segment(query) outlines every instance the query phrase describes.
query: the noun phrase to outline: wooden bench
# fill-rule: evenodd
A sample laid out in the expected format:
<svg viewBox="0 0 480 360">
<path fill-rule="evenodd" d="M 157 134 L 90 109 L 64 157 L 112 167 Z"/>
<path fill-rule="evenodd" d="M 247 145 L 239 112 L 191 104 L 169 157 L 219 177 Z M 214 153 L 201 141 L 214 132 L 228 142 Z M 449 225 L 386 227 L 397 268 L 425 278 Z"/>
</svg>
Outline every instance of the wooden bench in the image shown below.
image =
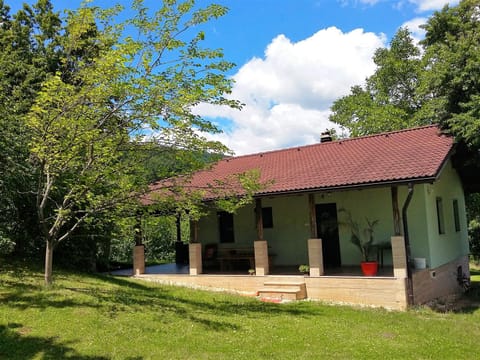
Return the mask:
<svg viewBox="0 0 480 360">
<path fill-rule="evenodd" d="M 219 248 L 219 250 L 217 258 L 219 262 L 221 271 L 232 270 L 235 264 L 242 263 L 248 263 L 249 269 L 255 269 L 255 258 L 254 251 L 253 247 L 230 247 L 228 248 Z"/>
</svg>

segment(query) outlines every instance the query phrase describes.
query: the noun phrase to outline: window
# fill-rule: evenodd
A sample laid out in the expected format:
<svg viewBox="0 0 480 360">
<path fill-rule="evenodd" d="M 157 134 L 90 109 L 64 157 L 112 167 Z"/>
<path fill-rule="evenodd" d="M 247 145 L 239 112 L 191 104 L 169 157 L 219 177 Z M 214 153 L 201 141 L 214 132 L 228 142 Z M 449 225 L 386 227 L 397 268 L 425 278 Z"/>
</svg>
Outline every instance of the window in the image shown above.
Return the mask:
<svg viewBox="0 0 480 360">
<path fill-rule="evenodd" d="M 444 216 L 443 213 L 443 202 L 441 197 L 437 197 L 436 200 L 437 218 L 438 224 L 438 228 L 439 234 L 445 234 Z"/>
<path fill-rule="evenodd" d="M 234 229 L 233 214 L 226 212 L 221 211 L 217 213 L 219 227 L 220 243 L 230 243 L 234 242 Z"/>
<path fill-rule="evenodd" d="M 455 231 L 458 232 L 461 230 L 460 227 L 459 208 L 457 199 L 454 199 L 453 202 L 453 211 L 454 219 Z"/>
<path fill-rule="evenodd" d="M 262 214 L 263 228 L 273 228 L 273 220 L 272 207 L 264 207 L 266 208 L 262 208 Z"/>
</svg>

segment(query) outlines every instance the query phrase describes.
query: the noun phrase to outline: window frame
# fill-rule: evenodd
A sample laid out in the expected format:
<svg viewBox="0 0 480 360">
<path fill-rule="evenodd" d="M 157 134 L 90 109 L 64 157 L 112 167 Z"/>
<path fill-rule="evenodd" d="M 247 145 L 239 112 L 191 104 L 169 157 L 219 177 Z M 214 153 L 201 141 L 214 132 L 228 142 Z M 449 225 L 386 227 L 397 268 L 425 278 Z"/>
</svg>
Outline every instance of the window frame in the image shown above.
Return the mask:
<svg viewBox="0 0 480 360">
<path fill-rule="evenodd" d="M 436 203 L 437 219 L 438 233 L 441 235 L 445 234 L 445 223 L 444 216 L 443 203 L 443 199 L 440 197 L 436 197 Z"/>
<path fill-rule="evenodd" d="M 458 199 L 453 199 L 452 203 L 453 209 L 454 224 L 455 232 L 460 232 L 461 230 L 460 218 L 459 211 Z"/>
</svg>

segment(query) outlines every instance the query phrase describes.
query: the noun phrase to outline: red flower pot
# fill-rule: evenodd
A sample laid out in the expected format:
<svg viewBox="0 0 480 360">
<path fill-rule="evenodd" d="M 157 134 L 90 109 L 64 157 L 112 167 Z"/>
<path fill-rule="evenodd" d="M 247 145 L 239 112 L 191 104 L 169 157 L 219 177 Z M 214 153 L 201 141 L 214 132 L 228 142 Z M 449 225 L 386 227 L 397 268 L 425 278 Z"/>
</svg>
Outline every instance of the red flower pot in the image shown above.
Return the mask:
<svg viewBox="0 0 480 360">
<path fill-rule="evenodd" d="M 376 276 L 378 269 L 378 262 L 376 261 L 371 261 L 367 262 L 361 262 L 361 268 L 364 276 Z"/>
</svg>

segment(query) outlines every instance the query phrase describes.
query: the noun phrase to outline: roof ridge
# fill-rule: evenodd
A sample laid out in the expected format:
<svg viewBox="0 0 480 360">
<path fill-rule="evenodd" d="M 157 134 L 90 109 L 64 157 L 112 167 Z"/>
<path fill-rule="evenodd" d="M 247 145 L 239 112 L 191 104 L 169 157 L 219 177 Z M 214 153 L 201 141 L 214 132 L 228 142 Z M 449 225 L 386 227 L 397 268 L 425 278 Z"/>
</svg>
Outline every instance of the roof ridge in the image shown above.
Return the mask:
<svg viewBox="0 0 480 360">
<path fill-rule="evenodd" d="M 255 157 L 266 155 L 274 153 L 278 153 L 292 151 L 296 149 L 299 151 L 302 149 L 316 146 L 342 143 L 348 141 L 348 142 L 383 136 L 412 131 L 415 131 L 427 128 L 431 128 L 434 127 L 439 128 L 439 124 L 430 124 L 426 125 L 403 129 L 366 135 L 361 136 L 342 139 L 321 143 L 317 143 L 304 145 L 292 146 L 292 147 L 266 151 L 255 153 L 247 154 L 225 158 L 219 161 L 229 161 L 242 158 Z"/>
<path fill-rule="evenodd" d="M 440 129 L 438 124 L 430 124 L 428 125 L 424 125 L 415 127 L 396 130 L 392 130 L 390 131 L 360 136 L 343 139 L 336 140 L 335 142 L 343 142 L 347 141 L 360 140 L 368 138 L 378 137 L 395 134 L 400 133 L 415 131 L 416 131 L 428 128 L 436 128 Z"/>
</svg>

